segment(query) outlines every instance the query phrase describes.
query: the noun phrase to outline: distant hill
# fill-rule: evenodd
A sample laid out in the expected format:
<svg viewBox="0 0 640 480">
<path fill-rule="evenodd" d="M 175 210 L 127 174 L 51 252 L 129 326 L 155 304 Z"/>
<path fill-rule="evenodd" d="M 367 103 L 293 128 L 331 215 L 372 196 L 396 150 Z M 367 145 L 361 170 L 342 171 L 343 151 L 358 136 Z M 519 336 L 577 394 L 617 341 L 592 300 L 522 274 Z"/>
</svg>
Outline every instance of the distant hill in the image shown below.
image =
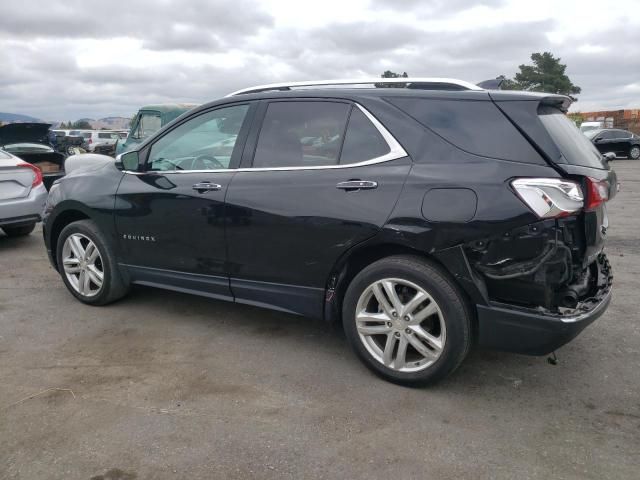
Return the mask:
<svg viewBox="0 0 640 480">
<path fill-rule="evenodd" d="M 92 125 L 93 129 L 105 129 L 124 130 L 129 128 L 130 118 L 114 116 L 97 119 L 87 118 L 81 118 L 76 121 L 85 121 Z"/>
<path fill-rule="evenodd" d="M 41 120 L 31 116 L 19 114 L 0 112 L 0 122 L 4 123 L 23 122 L 41 122 Z"/>
</svg>

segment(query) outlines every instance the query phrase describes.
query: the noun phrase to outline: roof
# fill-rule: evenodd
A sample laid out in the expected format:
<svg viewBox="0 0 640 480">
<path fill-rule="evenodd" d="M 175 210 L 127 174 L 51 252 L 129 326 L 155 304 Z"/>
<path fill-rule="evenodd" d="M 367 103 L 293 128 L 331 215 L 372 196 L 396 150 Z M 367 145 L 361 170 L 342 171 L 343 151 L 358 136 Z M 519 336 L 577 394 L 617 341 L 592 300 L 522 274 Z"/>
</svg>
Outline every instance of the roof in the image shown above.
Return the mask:
<svg viewBox="0 0 640 480">
<path fill-rule="evenodd" d="M 285 91 L 309 88 L 316 89 L 339 87 L 346 88 L 352 88 L 356 85 L 363 87 L 370 84 L 373 88 L 388 88 L 388 86 L 397 84 L 401 88 L 431 90 L 483 90 L 483 89 L 469 82 L 457 79 L 449 78 L 419 77 L 397 77 L 391 78 L 373 77 L 371 78 L 349 79 L 315 80 L 269 84 L 245 88 L 228 94 L 227 97 L 241 94 L 254 93 L 277 90 L 281 91 Z M 371 89 L 372 87 L 364 87 Z"/>
</svg>

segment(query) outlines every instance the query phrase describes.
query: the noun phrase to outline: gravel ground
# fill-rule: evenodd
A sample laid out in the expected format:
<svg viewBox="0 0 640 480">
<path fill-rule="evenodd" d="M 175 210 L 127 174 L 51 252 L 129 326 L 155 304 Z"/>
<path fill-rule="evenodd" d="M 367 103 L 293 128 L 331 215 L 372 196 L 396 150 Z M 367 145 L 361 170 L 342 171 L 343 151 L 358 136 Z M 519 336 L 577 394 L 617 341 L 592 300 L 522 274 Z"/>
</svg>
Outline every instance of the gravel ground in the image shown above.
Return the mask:
<svg viewBox="0 0 640 480">
<path fill-rule="evenodd" d="M 301 478 L 472 478 L 637 479 L 640 475 L 640 331 L 637 301 L 640 290 L 640 162 L 614 161 L 623 189 L 611 205 L 608 251 L 615 275 L 615 298 L 607 313 L 558 353 L 559 364 L 554 367 L 541 358 L 474 350 L 460 369 L 449 380 L 429 389 L 408 389 L 386 383 L 373 376 L 354 358 L 340 330 L 298 317 L 159 290 L 137 288 L 126 299 L 108 307 L 94 308 L 75 302 L 47 261 L 39 229 L 26 239 L 0 239 L 0 479 L 91 479 L 114 480 L 181 478 L 196 479 Z"/>
</svg>

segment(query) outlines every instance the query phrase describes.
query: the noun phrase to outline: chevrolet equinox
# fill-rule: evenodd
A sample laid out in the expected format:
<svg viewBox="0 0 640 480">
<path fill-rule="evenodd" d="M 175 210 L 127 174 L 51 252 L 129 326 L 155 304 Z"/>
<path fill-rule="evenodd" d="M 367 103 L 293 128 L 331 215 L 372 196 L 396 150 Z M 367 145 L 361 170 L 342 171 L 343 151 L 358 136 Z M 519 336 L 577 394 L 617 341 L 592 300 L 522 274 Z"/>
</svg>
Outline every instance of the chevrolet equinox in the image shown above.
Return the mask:
<svg viewBox="0 0 640 480">
<path fill-rule="evenodd" d="M 117 159 L 88 154 L 67 159 L 67 174 L 52 187 L 45 210 L 44 237 L 50 260 L 73 296 L 89 305 L 104 305 L 123 297 L 131 284 L 153 286 L 343 323 L 349 343 L 366 366 L 385 379 L 407 385 L 424 385 L 445 377 L 460 365 L 472 345 L 543 356 L 568 342 L 605 311 L 611 299 L 612 272 L 602 248 L 608 227 L 606 204 L 616 193 L 617 177 L 591 143 L 565 115 L 571 99 L 553 94 L 485 90 L 459 79 L 406 79 L 304 82 L 252 87 L 190 110 Z"/>
</svg>

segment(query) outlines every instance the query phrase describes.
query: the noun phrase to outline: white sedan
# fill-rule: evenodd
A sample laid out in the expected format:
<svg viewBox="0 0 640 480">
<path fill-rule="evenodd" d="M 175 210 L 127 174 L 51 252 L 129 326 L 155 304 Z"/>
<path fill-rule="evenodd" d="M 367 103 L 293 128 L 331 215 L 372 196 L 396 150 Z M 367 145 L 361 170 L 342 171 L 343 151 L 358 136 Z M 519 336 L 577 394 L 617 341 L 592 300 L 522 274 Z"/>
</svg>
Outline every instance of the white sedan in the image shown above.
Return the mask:
<svg viewBox="0 0 640 480">
<path fill-rule="evenodd" d="M 6 151 L 0 150 L 0 227 L 9 237 L 29 235 L 40 220 L 47 197 L 47 191 L 43 183 L 43 175 L 39 168 L 22 160 Z"/>
</svg>

